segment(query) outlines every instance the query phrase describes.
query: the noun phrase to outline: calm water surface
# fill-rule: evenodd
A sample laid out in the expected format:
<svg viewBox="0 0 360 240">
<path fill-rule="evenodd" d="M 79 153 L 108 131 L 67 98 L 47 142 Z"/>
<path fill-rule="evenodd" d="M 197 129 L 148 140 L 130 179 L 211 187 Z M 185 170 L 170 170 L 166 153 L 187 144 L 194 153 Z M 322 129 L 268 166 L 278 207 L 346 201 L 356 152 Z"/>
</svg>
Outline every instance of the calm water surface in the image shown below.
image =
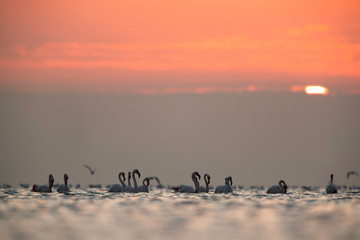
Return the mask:
<svg viewBox="0 0 360 240">
<path fill-rule="evenodd" d="M 0 239 L 7 239 L 147 239 L 282 239 L 360 239 L 360 192 L 343 191 L 339 194 L 329 195 L 324 194 L 324 189 L 309 191 L 301 189 L 290 189 L 288 194 L 267 195 L 264 190 L 250 189 L 236 191 L 232 194 L 222 194 L 206 193 L 196 194 L 174 193 L 170 190 L 165 189 L 152 191 L 148 194 L 144 193 L 133 194 L 129 193 L 108 193 L 106 189 L 73 189 L 70 194 L 48 193 L 33 193 L 28 189 L 20 188 L 0 189 Z"/>
</svg>

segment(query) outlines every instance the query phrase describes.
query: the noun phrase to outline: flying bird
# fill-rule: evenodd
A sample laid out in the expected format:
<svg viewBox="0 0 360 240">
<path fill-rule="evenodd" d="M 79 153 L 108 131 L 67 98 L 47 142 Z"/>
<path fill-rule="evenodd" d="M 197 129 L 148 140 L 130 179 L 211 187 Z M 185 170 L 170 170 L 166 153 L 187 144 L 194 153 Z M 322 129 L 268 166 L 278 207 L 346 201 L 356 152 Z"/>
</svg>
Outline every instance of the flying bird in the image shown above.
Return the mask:
<svg viewBox="0 0 360 240">
<path fill-rule="evenodd" d="M 85 166 L 88 170 L 89 168 L 90 173 L 93 175 L 95 173 L 96 169 L 93 169 L 87 165 L 84 164 L 84 168 Z"/>
<path fill-rule="evenodd" d="M 360 176 L 359 175 L 358 173 L 354 171 L 351 171 L 347 173 L 347 178 L 348 178 L 352 175 Z"/>
</svg>

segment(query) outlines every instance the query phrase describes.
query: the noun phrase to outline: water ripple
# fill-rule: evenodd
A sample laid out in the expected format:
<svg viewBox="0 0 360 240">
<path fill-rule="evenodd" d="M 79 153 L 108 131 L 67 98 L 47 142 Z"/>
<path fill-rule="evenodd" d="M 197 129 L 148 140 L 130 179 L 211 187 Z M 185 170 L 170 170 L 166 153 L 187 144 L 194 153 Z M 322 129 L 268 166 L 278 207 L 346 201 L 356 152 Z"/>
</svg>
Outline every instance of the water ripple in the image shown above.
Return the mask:
<svg viewBox="0 0 360 240">
<path fill-rule="evenodd" d="M 59 239 L 96 239 L 100 238 L 113 239 L 125 238 L 164 239 L 213 239 L 217 238 L 238 239 L 241 235 L 241 239 L 360 239 L 360 219 L 358 215 L 360 208 L 360 192 L 344 192 L 332 195 L 325 195 L 322 188 L 310 187 L 299 187 L 286 194 L 280 194 L 268 195 L 263 188 L 242 189 L 231 194 L 223 194 L 205 193 L 197 194 L 175 193 L 168 189 L 156 190 L 149 193 L 110 193 L 104 188 L 75 189 L 69 193 L 34 193 L 24 188 L 12 188 L 0 189 L 0 230 L 2 239 L 42 239 L 46 238 Z"/>
</svg>

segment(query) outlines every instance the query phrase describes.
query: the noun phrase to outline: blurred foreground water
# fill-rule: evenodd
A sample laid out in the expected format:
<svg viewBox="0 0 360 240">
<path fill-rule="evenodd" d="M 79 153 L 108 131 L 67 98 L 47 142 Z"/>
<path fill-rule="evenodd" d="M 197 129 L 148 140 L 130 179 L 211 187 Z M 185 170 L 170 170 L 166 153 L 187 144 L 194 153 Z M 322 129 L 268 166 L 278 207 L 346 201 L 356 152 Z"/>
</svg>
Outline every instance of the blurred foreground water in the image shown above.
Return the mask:
<svg viewBox="0 0 360 240">
<path fill-rule="evenodd" d="M 150 191 L 150 193 L 108 193 L 106 189 L 73 189 L 70 194 L 48 193 L 33 193 L 28 189 L 20 188 L 0 189 L 0 239 L 133 239 L 278 239 L 360 239 L 360 192 L 345 191 L 332 195 L 326 195 L 323 188 L 308 191 L 301 189 L 289 189 L 289 193 L 285 195 L 277 194 L 268 196 L 263 189 L 243 189 L 230 194 L 221 194 L 207 193 L 195 194 L 175 193 L 167 189 Z"/>
</svg>

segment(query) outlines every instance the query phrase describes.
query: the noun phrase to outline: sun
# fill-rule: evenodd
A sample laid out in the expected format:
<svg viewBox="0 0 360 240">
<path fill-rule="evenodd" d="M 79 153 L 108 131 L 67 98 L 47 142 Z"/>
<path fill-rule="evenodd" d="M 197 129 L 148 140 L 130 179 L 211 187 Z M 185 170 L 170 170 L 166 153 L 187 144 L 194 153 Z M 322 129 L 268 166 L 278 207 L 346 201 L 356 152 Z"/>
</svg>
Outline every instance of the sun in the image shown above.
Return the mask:
<svg viewBox="0 0 360 240">
<path fill-rule="evenodd" d="M 305 92 L 310 95 L 327 95 L 329 91 L 328 88 L 324 87 L 325 86 L 315 85 L 310 85 L 305 87 Z"/>
</svg>

